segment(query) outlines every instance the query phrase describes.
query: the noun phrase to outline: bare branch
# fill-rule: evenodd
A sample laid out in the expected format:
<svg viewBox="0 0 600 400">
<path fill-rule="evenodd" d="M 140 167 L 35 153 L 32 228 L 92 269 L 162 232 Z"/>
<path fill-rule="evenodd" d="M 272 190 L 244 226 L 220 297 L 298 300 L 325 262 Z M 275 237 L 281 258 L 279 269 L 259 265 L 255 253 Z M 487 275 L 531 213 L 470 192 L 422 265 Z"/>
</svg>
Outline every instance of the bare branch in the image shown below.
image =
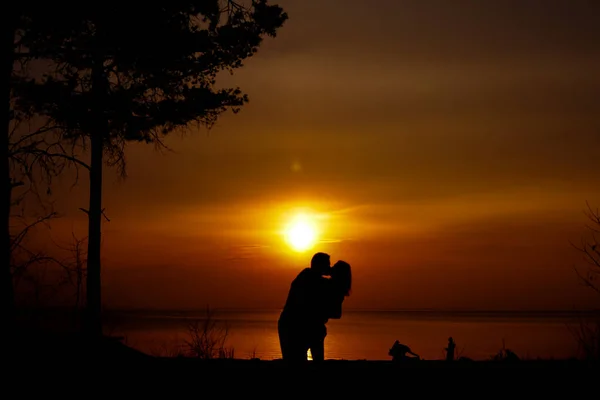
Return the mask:
<svg viewBox="0 0 600 400">
<path fill-rule="evenodd" d="M 202 359 L 227 358 L 233 358 L 233 349 L 225 347 L 229 333 L 229 327 L 226 321 L 220 322 L 216 317 L 214 311 L 207 306 L 205 318 L 191 322 L 188 326 L 188 332 L 191 338 L 185 341 L 188 347 L 190 356 Z"/>
<path fill-rule="evenodd" d="M 584 213 L 589 220 L 589 223 L 585 226 L 590 232 L 590 236 L 586 239 L 582 239 L 582 244 L 578 246 L 572 244 L 574 248 L 583 254 L 587 266 L 584 272 L 575 267 L 575 271 L 580 281 L 586 286 L 600 294 L 600 283 L 598 283 L 598 278 L 600 278 L 600 243 L 596 235 L 600 232 L 600 213 L 598 209 L 593 209 L 590 204 L 586 201 L 587 209 Z"/>
<path fill-rule="evenodd" d="M 49 214 L 38 218 L 34 221 L 25 225 L 25 226 L 20 232 L 15 235 L 11 237 L 11 252 L 17 247 L 21 246 L 21 244 L 28 233 L 39 225 L 45 223 L 51 219 L 56 217 L 59 215 L 55 212 L 52 212 Z"/>
<path fill-rule="evenodd" d="M 43 156 L 53 159 L 62 159 L 66 160 L 85 168 L 89 170 L 90 166 L 86 163 L 80 160 L 73 156 L 68 155 L 63 153 L 52 153 L 46 150 L 37 148 L 32 150 L 28 153 L 32 155 Z"/>
</svg>

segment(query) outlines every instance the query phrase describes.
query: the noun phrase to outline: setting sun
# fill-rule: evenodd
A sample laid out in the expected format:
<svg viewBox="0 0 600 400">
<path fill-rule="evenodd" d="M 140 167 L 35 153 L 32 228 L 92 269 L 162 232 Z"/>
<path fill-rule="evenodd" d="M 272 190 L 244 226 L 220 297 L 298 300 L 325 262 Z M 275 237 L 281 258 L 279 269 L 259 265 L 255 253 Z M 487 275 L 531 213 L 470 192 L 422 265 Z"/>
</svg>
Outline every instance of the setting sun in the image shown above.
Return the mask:
<svg viewBox="0 0 600 400">
<path fill-rule="evenodd" d="M 285 230 L 285 237 L 288 244 L 296 251 L 304 251 L 309 249 L 315 244 L 317 233 L 316 228 L 310 218 L 307 215 L 301 214 L 294 217 Z"/>
</svg>

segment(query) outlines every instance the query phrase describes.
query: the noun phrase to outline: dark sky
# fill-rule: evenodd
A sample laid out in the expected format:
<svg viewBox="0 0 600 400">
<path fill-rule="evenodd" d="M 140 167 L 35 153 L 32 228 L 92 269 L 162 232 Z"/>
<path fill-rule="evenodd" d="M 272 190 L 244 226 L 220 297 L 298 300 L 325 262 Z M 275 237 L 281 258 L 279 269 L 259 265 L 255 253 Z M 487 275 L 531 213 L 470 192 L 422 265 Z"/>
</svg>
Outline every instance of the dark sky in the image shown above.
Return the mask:
<svg viewBox="0 0 600 400">
<path fill-rule="evenodd" d="M 344 259 L 353 264 L 355 287 L 348 308 L 569 308 L 592 304 L 594 298 L 578 285 L 573 269 L 582 259 L 569 243 L 584 235 L 586 201 L 600 206 L 600 23 L 600 1 L 555 1 L 511 0 L 317 1 L 279 1 L 290 17 L 276 39 L 268 39 L 255 57 L 233 76 L 223 76 L 219 85 L 239 85 L 250 97 L 250 104 L 237 115 L 225 114 L 211 131 L 194 129 L 184 138 L 173 136 L 166 141 L 175 152 L 160 155 L 152 146 L 131 145 L 128 149 L 128 179 L 120 182 L 111 171 L 105 181 L 105 203 L 111 222 L 104 224 L 103 256 L 105 301 L 112 306 L 161 307 L 202 307 L 207 304 L 231 307 L 282 307 L 291 280 L 317 250 L 329 251 L 333 260 Z M 308 209 L 317 220 L 321 242 L 305 253 L 293 253 L 279 233 L 296 208 Z M 73 227 L 81 233 L 79 207 L 85 206 L 86 181 L 58 202 L 65 215 L 56 236 Z"/>
</svg>

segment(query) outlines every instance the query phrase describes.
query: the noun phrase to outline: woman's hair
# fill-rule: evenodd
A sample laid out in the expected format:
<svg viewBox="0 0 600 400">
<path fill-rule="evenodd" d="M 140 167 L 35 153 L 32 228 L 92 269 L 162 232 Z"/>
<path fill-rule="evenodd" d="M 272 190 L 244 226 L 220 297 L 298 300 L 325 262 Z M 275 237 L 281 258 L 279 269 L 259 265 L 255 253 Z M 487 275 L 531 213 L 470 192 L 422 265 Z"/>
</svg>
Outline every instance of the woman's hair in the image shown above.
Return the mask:
<svg viewBox="0 0 600 400">
<path fill-rule="evenodd" d="M 352 281 L 351 266 L 347 262 L 339 260 L 332 268 L 331 271 L 331 278 L 335 285 L 339 287 L 345 296 L 349 296 L 351 291 Z"/>
</svg>

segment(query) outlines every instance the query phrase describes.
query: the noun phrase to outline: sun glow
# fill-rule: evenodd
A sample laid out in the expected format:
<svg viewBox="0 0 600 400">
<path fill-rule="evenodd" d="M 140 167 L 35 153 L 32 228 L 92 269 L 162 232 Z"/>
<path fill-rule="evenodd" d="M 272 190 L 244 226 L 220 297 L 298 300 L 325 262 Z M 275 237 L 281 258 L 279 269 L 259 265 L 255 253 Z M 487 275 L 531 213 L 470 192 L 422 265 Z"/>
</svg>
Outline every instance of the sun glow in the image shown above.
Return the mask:
<svg viewBox="0 0 600 400">
<path fill-rule="evenodd" d="M 295 251 L 302 252 L 307 250 L 313 247 L 317 239 L 317 229 L 311 217 L 305 214 L 299 214 L 294 216 L 285 229 L 285 237 L 286 241 Z"/>
</svg>

